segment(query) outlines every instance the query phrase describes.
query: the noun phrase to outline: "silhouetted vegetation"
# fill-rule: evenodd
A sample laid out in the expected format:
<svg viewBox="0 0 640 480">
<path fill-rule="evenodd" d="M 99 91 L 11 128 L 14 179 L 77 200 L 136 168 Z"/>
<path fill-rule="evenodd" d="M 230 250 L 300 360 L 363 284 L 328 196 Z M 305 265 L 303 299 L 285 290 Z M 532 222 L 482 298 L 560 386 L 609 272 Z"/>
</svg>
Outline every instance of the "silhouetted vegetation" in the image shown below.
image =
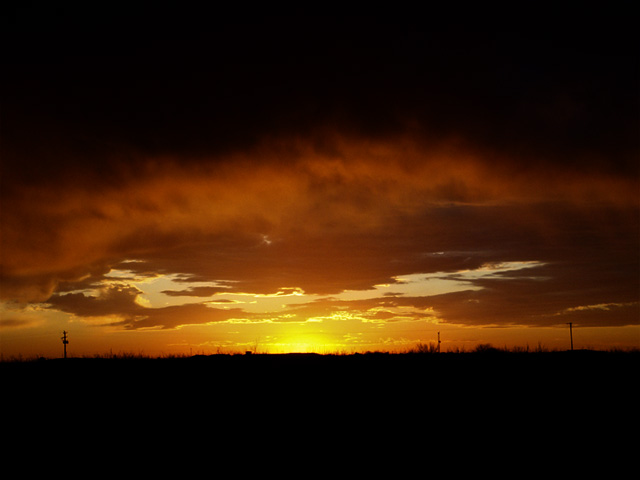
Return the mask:
<svg viewBox="0 0 640 480">
<path fill-rule="evenodd" d="M 115 410 L 125 415 L 162 405 L 164 409 L 191 411 L 197 404 L 200 412 L 222 415 L 230 408 L 241 410 L 240 415 L 256 411 L 268 416 L 270 411 L 265 405 L 289 412 L 289 408 L 297 408 L 301 417 L 310 414 L 309 405 L 314 405 L 314 412 L 329 410 L 343 413 L 393 407 L 395 412 L 412 412 L 412 419 L 445 407 L 457 413 L 477 409 L 527 408 L 536 412 L 549 405 L 568 405 L 602 407 L 602 399 L 610 405 L 609 411 L 624 411 L 635 398 L 640 351 L 513 351 L 486 346 L 467 352 L 435 352 L 429 345 L 398 354 L 378 352 L 354 354 L 227 354 L 151 357 L 140 354 L 125 354 L 79 358 L 38 359 L 0 362 L 0 378 L 3 390 L 16 408 L 26 403 L 52 398 L 79 406 L 100 405 L 100 412 Z"/>
<path fill-rule="evenodd" d="M 259 358 L 275 357 L 280 358 L 332 357 L 369 356 L 400 357 L 408 355 L 412 356 L 416 355 L 473 356 L 488 354 L 528 354 L 534 356 L 538 354 L 551 354 L 560 355 L 572 353 L 568 350 L 550 349 L 540 344 L 533 348 L 528 346 L 502 347 L 497 347 L 489 343 L 481 343 L 468 350 L 463 347 L 454 347 L 444 351 L 439 351 L 436 343 L 419 343 L 403 352 L 393 352 L 376 350 L 363 352 L 309 353 L 259 353 L 255 351 L 207 354 L 164 354 L 156 356 L 146 354 L 142 352 L 124 352 L 99 354 L 69 358 L 70 361 L 110 360 L 121 361 L 131 361 L 136 360 L 147 361 L 154 360 L 165 361 L 172 360 L 238 357 L 255 355 Z M 605 356 L 617 355 L 631 358 L 640 357 L 640 348 L 632 349 L 613 349 L 603 350 L 577 349 L 572 352 L 578 355 L 587 354 Z M 19 356 L 1 357 L 0 364 L 15 363 L 27 363 L 65 360 L 61 358 L 48 358 L 41 356 L 34 356 L 27 357 Z"/>
</svg>

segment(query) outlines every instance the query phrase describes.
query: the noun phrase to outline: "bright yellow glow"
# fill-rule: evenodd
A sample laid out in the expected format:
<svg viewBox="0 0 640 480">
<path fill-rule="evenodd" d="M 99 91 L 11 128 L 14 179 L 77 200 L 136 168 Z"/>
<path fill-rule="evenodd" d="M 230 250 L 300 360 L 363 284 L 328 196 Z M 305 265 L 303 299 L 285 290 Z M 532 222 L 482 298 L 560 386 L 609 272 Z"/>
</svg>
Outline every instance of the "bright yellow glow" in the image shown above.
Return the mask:
<svg viewBox="0 0 640 480">
<path fill-rule="evenodd" d="M 334 353 L 339 350 L 339 345 L 332 343 L 332 339 L 328 336 L 322 333 L 315 333 L 293 332 L 272 338 L 262 346 L 258 345 L 258 352 L 275 353 L 317 353 L 321 354 Z"/>
</svg>

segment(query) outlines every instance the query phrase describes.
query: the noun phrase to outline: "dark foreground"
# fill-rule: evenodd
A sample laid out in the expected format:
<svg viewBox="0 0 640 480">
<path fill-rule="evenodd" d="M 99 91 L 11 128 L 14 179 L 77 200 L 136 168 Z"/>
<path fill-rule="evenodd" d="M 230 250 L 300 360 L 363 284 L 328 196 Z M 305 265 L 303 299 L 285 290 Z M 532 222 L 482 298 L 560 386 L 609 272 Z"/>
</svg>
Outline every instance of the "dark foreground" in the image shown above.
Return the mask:
<svg viewBox="0 0 640 480">
<path fill-rule="evenodd" d="M 398 473 L 404 466 L 408 475 L 418 467 L 448 457 L 447 470 L 450 474 L 486 471 L 509 473 L 511 479 L 537 468 L 540 475 L 553 471 L 602 466 L 608 473 L 629 471 L 630 461 L 637 455 L 639 353 L 568 352 L 524 353 L 482 353 L 324 355 L 222 355 L 158 359 L 63 359 L 0 363 L 4 434 L 14 445 L 59 447 L 78 458 L 97 457 L 97 464 L 108 465 L 112 458 L 146 458 L 151 455 L 156 466 L 180 454 L 223 465 L 230 461 L 243 471 L 253 468 L 265 475 L 275 465 L 285 466 L 305 458 L 303 477 L 335 462 L 376 473 L 382 464 L 391 478 L 405 478 Z"/>
<path fill-rule="evenodd" d="M 470 401 L 492 395 L 548 398 L 567 396 L 577 404 L 595 396 L 636 397 L 637 375 L 640 364 L 640 353 L 584 351 L 532 353 L 496 352 L 483 353 L 318 355 L 314 354 L 217 355 L 174 358 L 76 358 L 0 363 L 0 378 L 4 391 L 13 393 L 30 392 L 37 397 L 72 395 L 94 395 L 120 397 L 155 394 L 161 397 L 205 397 L 212 400 L 231 398 L 260 400 L 288 395 L 298 398 L 343 397 L 347 394 L 372 398 L 404 397 L 424 399 L 452 396 Z"/>
</svg>

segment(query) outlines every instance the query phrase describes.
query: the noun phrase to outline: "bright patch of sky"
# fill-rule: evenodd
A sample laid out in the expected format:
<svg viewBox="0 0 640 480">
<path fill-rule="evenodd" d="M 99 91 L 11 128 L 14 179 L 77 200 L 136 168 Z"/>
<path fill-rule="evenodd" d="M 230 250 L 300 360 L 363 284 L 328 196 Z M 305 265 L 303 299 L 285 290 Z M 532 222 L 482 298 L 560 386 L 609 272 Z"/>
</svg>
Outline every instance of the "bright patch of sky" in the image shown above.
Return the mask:
<svg viewBox="0 0 640 480">
<path fill-rule="evenodd" d="M 222 289 L 229 285 L 228 281 L 221 280 L 219 284 L 208 282 L 184 282 L 179 275 L 160 275 L 151 277 L 133 278 L 130 271 L 122 270 L 114 270 L 107 276 L 115 280 L 127 281 L 144 293 L 139 296 L 139 302 L 147 307 L 158 308 L 174 305 L 206 302 L 217 308 L 241 308 L 248 312 L 259 313 L 279 311 L 288 306 L 307 303 L 327 297 L 318 295 L 304 293 L 301 289 L 291 286 L 283 286 L 280 291 L 270 295 L 246 293 L 228 293 L 220 292 L 207 297 L 166 295 L 163 291 L 179 291 L 197 287 L 217 287 Z M 337 300 L 360 300 L 390 296 L 429 296 L 467 290 L 478 290 L 482 289 L 471 281 L 484 277 L 499 275 L 499 278 L 507 278 L 509 272 L 540 266 L 542 262 L 526 262 L 507 262 L 495 264 L 488 264 L 478 269 L 448 273 L 439 272 L 426 274 L 418 273 L 394 277 L 395 283 L 379 285 L 367 290 L 347 290 L 331 297 Z"/>
</svg>

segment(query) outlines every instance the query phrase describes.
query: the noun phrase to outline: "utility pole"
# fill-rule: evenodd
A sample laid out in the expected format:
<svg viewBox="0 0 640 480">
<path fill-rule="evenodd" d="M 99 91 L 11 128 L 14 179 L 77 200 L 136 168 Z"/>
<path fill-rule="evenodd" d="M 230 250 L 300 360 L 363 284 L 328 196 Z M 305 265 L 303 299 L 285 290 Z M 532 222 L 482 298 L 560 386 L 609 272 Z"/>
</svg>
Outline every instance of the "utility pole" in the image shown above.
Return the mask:
<svg viewBox="0 0 640 480">
<path fill-rule="evenodd" d="M 440 332 L 437 332 L 438 338 L 437 349 L 437 353 L 440 353 L 440 346 L 441 342 L 440 337 Z"/>
<path fill-rule="evenodd" d="M 570 331 L 571 351 L 573 351 L 573 345 L 572 328 L 572 322 L 568 322 L 569 327 Z"/>
<path fill-rule="evenodd" d="M 64 357 L 66 360 L 67 356 L 67 345 L 69 342 L 67 339 L 67 333 L 69 332 L 63 331 L 63 337 L 61 337 L 64 348 Z"/>
</svg>

